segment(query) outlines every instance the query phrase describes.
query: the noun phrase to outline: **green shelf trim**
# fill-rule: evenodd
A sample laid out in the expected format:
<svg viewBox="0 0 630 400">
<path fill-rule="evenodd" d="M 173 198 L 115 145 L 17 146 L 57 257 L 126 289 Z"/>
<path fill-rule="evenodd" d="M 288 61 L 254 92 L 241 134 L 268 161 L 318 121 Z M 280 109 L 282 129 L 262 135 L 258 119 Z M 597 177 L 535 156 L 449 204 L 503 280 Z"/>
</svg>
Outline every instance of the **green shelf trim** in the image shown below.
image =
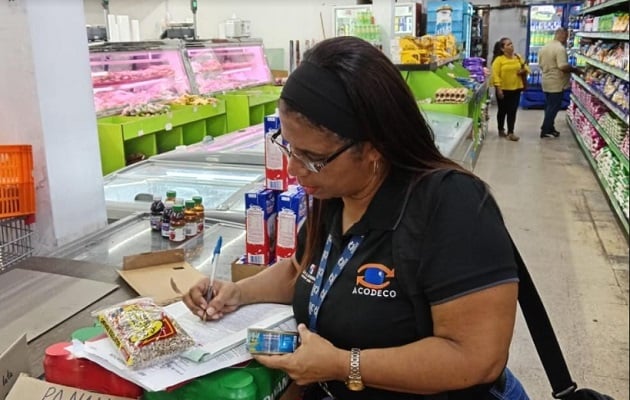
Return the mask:
<svg viewBox="0 0 630 400">
<path fill-rule="evenodd" d="M 575 32 L 575 35 L 580 37 L 593 38 L 610 39 L 621 40 L 628 41 L 628 32 Z"/>
<path fill-rule="evenodd" d="M 629 0 L 609 0 L 605 2 L 594 6 L 583 9 L 579 12 L 580 15 L 584 15 L 595 11 L 602 10 L 616 6 L 627 2 Z"/>
<path fill-rule="evenodd" d="M 624 122 L 627 124 L 629 123 L 629 116 L 620 109 L 613 103 L 605 97 L 600 93 L 596 91 L 587 84 L 583 79 L 576 75 L 572 74 L 573 79 L 586 89 L 590 93 L 596 97 L 606 105 L 610 111 L 611 111 L 616 115 Z"/>
<path fill-rule="evenodd" d="M 591 154 L 589 150 L 583 142 L 581 137 L 577 131 L 571 120 L 567 116 L 566 120 L 569 127 L 573 134 L 575 139 L 586 158 L 597 180 L 605 194 L 618 220 L 622 226 L 627 237 L 629 236 L 629 222 L 615 197 L 609 187 L 607 182 L 600 173 L 598 166 Z"/>
<path fill-rule="evenodd" d="M 624 81 L 629 82 L 630 78 L 628 77 L 628 73 L 618 68 L 609 65 L 586 56 L 581 55 L 585 62 L 596 67 L 609 73 L 624 80 Z"/>
<path fill-rule="evenodd" d="M 586 117 L 589 121 L 595 128 L 605 141 L 613 153 L 621 163 L 626 170 L 630 170 L 629 167 L 629 159 L 623 154 L 618 146 L 612 139 L 608 133 L 605 130 L 598 122 L 573 94 L 570 98 L 582 112 Z"/>
</svg>

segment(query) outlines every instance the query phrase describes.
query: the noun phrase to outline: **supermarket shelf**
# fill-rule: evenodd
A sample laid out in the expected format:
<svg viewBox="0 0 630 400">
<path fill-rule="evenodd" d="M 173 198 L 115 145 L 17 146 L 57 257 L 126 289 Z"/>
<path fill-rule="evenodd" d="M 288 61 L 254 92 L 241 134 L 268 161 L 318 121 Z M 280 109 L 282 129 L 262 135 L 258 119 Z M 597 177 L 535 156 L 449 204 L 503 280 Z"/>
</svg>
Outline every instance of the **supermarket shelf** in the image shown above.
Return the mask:
<svg viewBox="0 0 630 400">
<path fill-rule="evenodd" d="M 628 32 L 590 32 L 576 31 L 575 34 L 576 36 L 590 38 L 612 39 L 621 40 L 628 40 Z"/>
<path fill-rule="evenodd" d="M 594 11 L 602 10 L 608 8 L 622 4 L 627 2 L 629 0 L 608 0 L 603 3 L 590 7 L 582 9 L 579 13 L 580 15 L 584 15 L 590 13 Z"/>
<path fill-rule="evenodd" d="M 438 68 L 453 62 L 456 62 L 460 60 L 460 56 L 444 59 L 440 59 L 434 62 L 427 64 L 396 64 L 396 67 L 401 71 L 434 71 Z"/>
<path fill-rule="evenodd" d="M 587 63 L 607 72 L 628 82 L 630 81 L 630 78 L 628 77 L 628 73 L 618 68 L 609 65 L 586 56 L 582 55 L 584 61 Z"/>
<path fill-rule="evenodd" d="M 629 116 L 608 99 L 589 85 L 581 78 L 573 73 L 572 78 L 582 86 L 590 93 L 592 94 L 605 104 L 609 109 L 623 121 L 627 124 L 629 123 Z"/>
<path fill-rule="evenodd" d="M 616 144 L 603 128 L 584 106 L 580 102 L 574 95 L 571 95 L 570 98 L 582 112 L 593 126 L 606 142 L 608 146 L 618 159 L 626 170 L 629 170 L 629 160 L 621 151 L 618 144 Z"/>
<path fill-rule="evenodd" d="M 588 162 L 592 169 L 595 176 L 606 196 L 608 201 L 617 217 L 627 237 L 629 236 L 629 222 L 609 187 L 607 182 L 600 173 L 596 162 L 593 158 L 589 150 L 583 142 L 581 137 L 577 131 L 571 120 L 567 116 L 566 120 L 568 125 L 574 136 L 577 143 L 584 154 Z"/>
</svg>

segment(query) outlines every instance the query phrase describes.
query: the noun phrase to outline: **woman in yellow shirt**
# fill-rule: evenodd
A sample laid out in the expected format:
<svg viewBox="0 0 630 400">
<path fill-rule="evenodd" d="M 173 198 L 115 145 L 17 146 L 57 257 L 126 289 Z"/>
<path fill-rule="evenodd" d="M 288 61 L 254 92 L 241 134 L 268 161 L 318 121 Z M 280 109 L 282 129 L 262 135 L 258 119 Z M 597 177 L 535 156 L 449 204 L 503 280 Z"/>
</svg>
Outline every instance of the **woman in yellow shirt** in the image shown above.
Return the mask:
<svg viewBox="0 0 630 400">
<path fill-rule="evenodd" d="M 517 111 L 520 99 L 520 94 L 524 87 L 529 71 L 528 67 L 520 56 L 514 52 L 514 48 L 512 42 L 509 38 L 502 38 L 494 45 L 494 56 L 492 64 L 492 83 L 496 90 L 496 95 L 498 106 L 497 120 L 498 124 L 499 136 L 504 137 L 512 141 L 517 141 L 521 138 L 514 134 L 514 129 Z M 507 116 L 507 135 L 504 127 L 504 123 Z"/>
</svg>

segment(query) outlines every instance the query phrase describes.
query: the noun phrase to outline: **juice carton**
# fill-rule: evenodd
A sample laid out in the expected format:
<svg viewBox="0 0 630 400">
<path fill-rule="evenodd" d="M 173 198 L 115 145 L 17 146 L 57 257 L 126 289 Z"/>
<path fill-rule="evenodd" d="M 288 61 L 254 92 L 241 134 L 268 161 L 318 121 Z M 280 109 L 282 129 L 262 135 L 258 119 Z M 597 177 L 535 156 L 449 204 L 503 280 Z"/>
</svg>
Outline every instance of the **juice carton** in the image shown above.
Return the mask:
<svg viewBox="0 0 630 400">
<path fill-rule="evenodd" d="M 294 254 L 297 244 L 297 235 L 300 228 L 306 218 L 306 206 L 307 196 L 300 186 L 291 185 L 290 189 L 278 195 L 277 233 L 276 254 L 277 259 L 289 258 Z"/>
<path fill-rule="evenodd" d="M 296 181 L 294 177 L 290 176 L 287 170 L 288 164 L 288 159 L 276 145 L 271 142 L 271 137 L 280 127 L 280 121 L 278 115 L 269 115 L 264 118 L 265 152 L 265 167 L 266 187 L 273 190 L 286 191 L 290 184 L 294 184 Z"/>
<path fill-rule="evenodd" d="M 253 264 L 269 264 L 274 260 L 274 256 L 276 231 L 276 193 L 272 190 L 264 188 L 261 188 L 245 193 L 246 231 L 246 248 L 247 262 Z"/>
</svg>

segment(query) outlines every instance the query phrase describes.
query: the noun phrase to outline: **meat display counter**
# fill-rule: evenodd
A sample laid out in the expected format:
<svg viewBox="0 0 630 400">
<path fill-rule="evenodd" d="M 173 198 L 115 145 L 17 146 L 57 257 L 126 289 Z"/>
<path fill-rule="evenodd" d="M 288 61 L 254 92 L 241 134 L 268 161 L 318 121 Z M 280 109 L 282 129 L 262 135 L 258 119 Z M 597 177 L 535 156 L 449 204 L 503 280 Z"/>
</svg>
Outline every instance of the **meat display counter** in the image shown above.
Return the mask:
<svg viewBox="0 0 630 400">
<path fill-rule="evenodd" d="M 186 52 L 192 71 L 192 79 L 199 94 L 209 94 L 222 93 L 233 90 L 268 84 L 272 82 L 272 75 L 265 58 L 262 40 L 256 39 L 225 39 L 220 40 L 201 40 L 185 42 Z"/>
<path fill-rule="evenodd" d="M 239 164 L 256 165 L 264 165 L 264 127 L 262 123 L 249 127 L 214 138 L 210 138 L 210 140 L 186 146 L 182 146 L 171 151 L 153 156 L 150 160 L 161 160 L 195 162 L 206 162 Z"/>
<path fill-rule="evenodd" d="M 264 171 L 263 166 L 172 161 L 145 160 L 104 177 L 104 191 L 108 218 L 114 220 L 122 218 L 136 212 L 144 212 L 149 210 L 154 194 L 165 196 L 167 190 L 175 190 L 178 198 L 190 199 L 194 196 L 202 196 L 206 217 L 230 221 L 243 222 L 245 217 L 244 195 L 247 191 L 264 184 Z"/>
<path fill-rule="evenodd" d="M 189 80 L 190 68 L 184 60 L 183 53 L 184 49 L 181 41 L 175 40 L 106 43 L 90 47 L 90 63 L 95 107 L 98 117 L 119 114 L 126 106 L 168 101 L 193 91 Z"/>
<path fill-rule="evenodd" d="M 183 248 L 186 261 L 192 266 L 208 276 L 211 271 L 211 261 L 215 243 L 220 235 L 222 239 L 221 256 L 215 275 L 215 279 L 226 280 L 231 280 L 231 273 L 230 266 L 231 262 L 243 254 L 245 247 L 245 228 L 242 224 L 218 221 L 211 219 L 206 219 L 204 232 L 183 242 L 173 242 L 161 236 L 160 232 L 151 231 L 148 213 L 135 213 L 115 222 L 102 230 L 58 248 L 47 256 L 84 261 L 88 261 L 112 266 L 121 269 L 124 256 L 177 248 Z"/>
</svg>

